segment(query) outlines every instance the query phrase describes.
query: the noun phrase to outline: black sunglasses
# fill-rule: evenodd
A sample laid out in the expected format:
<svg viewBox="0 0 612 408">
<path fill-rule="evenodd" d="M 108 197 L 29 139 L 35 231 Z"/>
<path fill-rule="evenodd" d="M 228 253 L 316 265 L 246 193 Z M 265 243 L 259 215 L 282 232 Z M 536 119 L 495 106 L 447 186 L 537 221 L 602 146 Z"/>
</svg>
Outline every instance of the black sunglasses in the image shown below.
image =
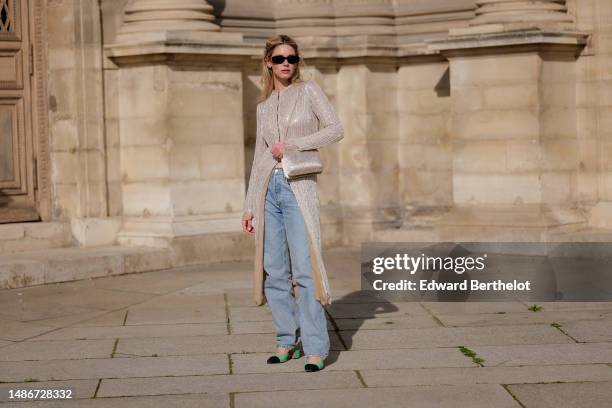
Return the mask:
<svg viewBox="0 0 612 408">
<path fill-rule="evenodd" d="M 290 55 L 286 57 L 282 55 L 276 55 L 271 57 L 271 61 L 275 64 L 282 64 L 285 60 L 285 59 L 291 64 L 295 64 L 299 62 L 300 61 L 300 57 L 296 55 Z"/>
</svg>

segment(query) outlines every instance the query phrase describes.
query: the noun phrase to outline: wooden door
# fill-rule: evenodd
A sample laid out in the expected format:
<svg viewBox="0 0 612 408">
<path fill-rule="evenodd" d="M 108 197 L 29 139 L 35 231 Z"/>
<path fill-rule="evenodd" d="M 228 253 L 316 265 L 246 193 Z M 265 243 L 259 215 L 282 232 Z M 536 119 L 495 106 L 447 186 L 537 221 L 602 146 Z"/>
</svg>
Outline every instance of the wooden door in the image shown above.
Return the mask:
<svg viewBox="0 0 612 408">
<path fill-rule="evenodd" d="M 0 223 L 40 220 L 36 196 L 36 167 L 34 138 L 32 128 L 32 105 L 31 80 L 33 73 L 33 47 L 30 41 L 28 0 L 0 0 Z"/>
</svg>

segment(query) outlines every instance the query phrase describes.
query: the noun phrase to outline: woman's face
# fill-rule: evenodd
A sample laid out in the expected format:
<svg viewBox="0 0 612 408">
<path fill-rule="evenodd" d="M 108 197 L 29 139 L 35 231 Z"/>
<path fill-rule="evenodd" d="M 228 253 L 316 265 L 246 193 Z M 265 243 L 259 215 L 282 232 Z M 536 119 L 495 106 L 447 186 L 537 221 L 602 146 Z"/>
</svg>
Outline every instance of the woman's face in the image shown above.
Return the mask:
<svg viewBox="0 0 612 408">
<path fill-rule="evenodd" d="M 283 82 L 289 81 L 293 76 L 296 70 L 297 64 L 290 64 L 286 59 L 280 64 L 274 64 L 271 59 L 273 56 L 280 55 L 287 57 L 290 55 L 295 55 L 295 50 L 290 45 L 284 44 L 280 44 L 275 47 L 267 61 L 267 65 L 272 68 L 273 74 L 277 79 Z"/>
</svg>

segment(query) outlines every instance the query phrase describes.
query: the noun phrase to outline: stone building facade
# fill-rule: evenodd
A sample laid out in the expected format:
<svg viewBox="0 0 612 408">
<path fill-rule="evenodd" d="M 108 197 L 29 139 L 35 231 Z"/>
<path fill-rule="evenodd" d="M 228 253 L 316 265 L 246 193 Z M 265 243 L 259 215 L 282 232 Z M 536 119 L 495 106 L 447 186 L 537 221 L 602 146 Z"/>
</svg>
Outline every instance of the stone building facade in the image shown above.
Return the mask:
<svg viewBox="0 0 612 408">
<path fill-rule="evenodd" d="M 119 268 L 89 269 L 89 276 L 140 271 L 223 260 L 250 259 L 253 239 L 241 232 L 240 220 L 255 138 L 255 109 L 263 41 L 275 33 L 289 34 L 299 42 L 306 65 L 302 76 L 318 81 L 336 107 L 346 128 L 344 141 L 323 151 L 327 171 L 320 176 L 323 246 L 354 245 L 370 240 L 415 241 L 462 240 L 524 241 L 609 239 L 612 228 L 612 97 L 612 2 L 603 0 L 306 0 L 0 0 L 0 251 L 6 259 L 0 269 L 0 282 L 6 287 L 78 278 L 47 269 L 26 281 L 18 279 L 40 252 L 63 248 L 71 253 L 129 253 Z"/>
</svg>

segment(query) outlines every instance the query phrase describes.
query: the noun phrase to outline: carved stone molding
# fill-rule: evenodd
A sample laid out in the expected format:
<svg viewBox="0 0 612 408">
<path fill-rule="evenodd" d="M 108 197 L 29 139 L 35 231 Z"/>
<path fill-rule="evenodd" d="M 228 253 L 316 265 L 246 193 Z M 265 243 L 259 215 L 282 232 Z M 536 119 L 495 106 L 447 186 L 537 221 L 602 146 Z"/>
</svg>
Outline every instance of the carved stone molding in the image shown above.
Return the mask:
<svg viewBox="0 0 612 408">
<path fill-rule="evenodd" d="M 523 22 L 535 22 L 566 23 L 573 22 L 572 18 L 567 12 L 566 0 L 538 0 L 534 1 L 516 0 L 477 0 L 476 17 L 469 23 L 470 25 L 497 24 Z"/>
<path fill-rule="evenodd" d="M 220 27 L 214 23 L 213 7 L 204 0 L 130 0 L 124 11 L 124 22 L 118 33 L 118 37 L 125 39 L 134 34 L 174 31 L 199 31 L 216 32 L 220 31 Z"/>
</svg>

